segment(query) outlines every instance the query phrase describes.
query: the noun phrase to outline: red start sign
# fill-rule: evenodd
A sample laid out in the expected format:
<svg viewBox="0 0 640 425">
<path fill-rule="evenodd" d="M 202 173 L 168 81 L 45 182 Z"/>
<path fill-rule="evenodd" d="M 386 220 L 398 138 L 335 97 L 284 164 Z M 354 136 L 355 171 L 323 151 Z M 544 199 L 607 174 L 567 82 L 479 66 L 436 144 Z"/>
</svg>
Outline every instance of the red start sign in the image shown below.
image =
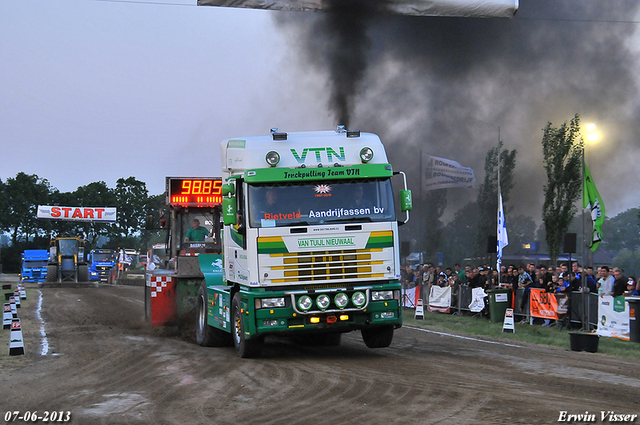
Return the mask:
<svg viewBox="0 0 640 425">
<path fill-rule="evenodd" d="M 55 206 L 42 206 L 42 205 L 38 207 L 37 218 L 42 219 L 77 221 L 100 222 L 116 222 L 116 207 L 77 207 Z"/>
</svg>

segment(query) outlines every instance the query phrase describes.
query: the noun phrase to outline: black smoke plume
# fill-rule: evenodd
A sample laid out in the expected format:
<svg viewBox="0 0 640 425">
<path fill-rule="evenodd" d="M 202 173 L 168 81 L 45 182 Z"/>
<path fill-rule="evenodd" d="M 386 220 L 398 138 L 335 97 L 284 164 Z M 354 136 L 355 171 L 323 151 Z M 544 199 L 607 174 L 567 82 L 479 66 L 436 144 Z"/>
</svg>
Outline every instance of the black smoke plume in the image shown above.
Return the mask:
<svg viewBox="0 0 640 425">
<path fill-rule="evenodd" d="M 529 215 L 540 223 L 544 178 L 541 148 L 542 129 L 550 120 L 556 127 L 579 113 L 583 123 L 595 122 L 602 133 L 602 145 L 587 150 L 587 162 L 611 215 L 637 205 L 637 200 L 629 200 L 631 188 L 640 186 L 640 174 L 635 160 L 640 152 L 638 114 L 638 15 L 640 3 L 635 0 L 521 0 L 519 9 L 514 19 L 497 19 L 401 16 L 384 13 L 384 1 L 335 1 L 327 2 L 328 13 L 286 13 L 274 15 L 279 25 L 291 34 L 292 46 L 300 46 L 301 73 L 312 67 L 325 71 L 330 91 L 330 106 L 339 124 L 378 133 L 388 145 L 387 151 L 394 168 L 409 171 L 414 196 L 419 196 L 419 152 L 456 160 L 475 169 L 477 179 L 481 182 L 486 151 L 498 144 L 498 132 L 506 149 L 517 149 L 516 184 L 510 200 L 515 212 Z M 476 191 L 449 190 L 449 217 L 463 204 L 475 200 Z M 318 87 L 324 87 L 325 81 L 318 81 Z"/>
</svg>

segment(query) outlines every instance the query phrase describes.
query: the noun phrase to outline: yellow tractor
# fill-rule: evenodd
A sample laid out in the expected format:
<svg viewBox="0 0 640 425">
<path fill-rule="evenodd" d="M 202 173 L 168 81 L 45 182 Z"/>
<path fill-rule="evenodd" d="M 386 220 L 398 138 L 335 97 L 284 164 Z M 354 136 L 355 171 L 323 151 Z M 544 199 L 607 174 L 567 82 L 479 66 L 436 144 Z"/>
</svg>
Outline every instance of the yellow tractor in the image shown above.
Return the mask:
<svg viewBox="0 0 640 425">
<path fill-rule="evenodd" d="M 50 255 L 50 260 L 48 264 L 46 283 L 55 283 L 72 282 L 76 283 L 83 282 L 89 282 L 89 269 L 84 257 L 84 240 L 79 237 L 58 237 L 51 240 L 49 249 Z"/>
</svg>

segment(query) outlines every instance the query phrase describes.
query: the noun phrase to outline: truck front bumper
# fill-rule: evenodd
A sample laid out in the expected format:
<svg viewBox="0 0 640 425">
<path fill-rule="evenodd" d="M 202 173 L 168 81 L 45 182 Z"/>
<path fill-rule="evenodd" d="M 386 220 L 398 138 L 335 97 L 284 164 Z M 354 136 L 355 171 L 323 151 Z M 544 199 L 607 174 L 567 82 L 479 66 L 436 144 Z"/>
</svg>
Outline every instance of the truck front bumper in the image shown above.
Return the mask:
<svg viewBox="0 0 640 425">
<path fill-rule="evenodd" d="M 318 291 L 295 290 L 278 292 L 241 292 L 245 307 L 245 324 L 251 335 L 288 334 L 300 334 L 326 332 L 347 332 L 375 327 L 392 325 L 397 328 L 402 326 L 402 310 L 400 306 L 400 285 L 392 284 Z M 354 301 L 357 293 L 364 294 L 365 300 Z M 284 302 L 284 306 L 277 306 Z"/>
</svg>

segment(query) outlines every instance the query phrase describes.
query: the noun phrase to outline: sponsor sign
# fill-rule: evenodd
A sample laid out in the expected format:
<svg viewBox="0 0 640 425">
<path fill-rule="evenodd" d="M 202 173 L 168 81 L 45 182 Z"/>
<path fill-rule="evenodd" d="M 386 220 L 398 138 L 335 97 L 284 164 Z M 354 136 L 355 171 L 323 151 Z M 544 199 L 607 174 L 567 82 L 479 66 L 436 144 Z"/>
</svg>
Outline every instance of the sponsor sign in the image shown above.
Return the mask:
<svg viewBox="0 0 640 425">
<path fill-rule="evenodd" d="M 598 325 L 596 333 L 601 336 L 616 337 L 625 340 L 629 340 L 630 332 L 630 319 L 628 302 L 626 302 L 625 297 L 614 297 L 606 295 L 599 298 L 598 315 Z M 621 311 L 621 305 L 623 308 Z"/>
<path fill-rule="evenodd" d="M 418 320 L 423 320 L 424 318 L 423 301 L 422 299 L 418 299 L 416 304 L 415 319 Z"/>
<path fill-rule="evenodd" d="M 515 333 L 514 317 L 513 310 L 514 309 L 508 308 L 507 307 L 505 314 L 502 331 L 505 332 L 511 333 Z"/>
<path fill-rule="evenodd" d="M 57 206 L 39 205 L 37 211 L 37 219 L 45 219 L 67 221 L 100 222 L 107 222 L 112 223 L 116 222 L 117 208 L 115 207 L 75 207 Z"/>
<path fill-rule="evenodd" d="M 534 288 L 530 288 L 530 313 L 532 317 L 548 319 L 559 319 L 558 314 L 558 301 L 555 294 L 546 292 L 544 289 Z"/>
</svg>

